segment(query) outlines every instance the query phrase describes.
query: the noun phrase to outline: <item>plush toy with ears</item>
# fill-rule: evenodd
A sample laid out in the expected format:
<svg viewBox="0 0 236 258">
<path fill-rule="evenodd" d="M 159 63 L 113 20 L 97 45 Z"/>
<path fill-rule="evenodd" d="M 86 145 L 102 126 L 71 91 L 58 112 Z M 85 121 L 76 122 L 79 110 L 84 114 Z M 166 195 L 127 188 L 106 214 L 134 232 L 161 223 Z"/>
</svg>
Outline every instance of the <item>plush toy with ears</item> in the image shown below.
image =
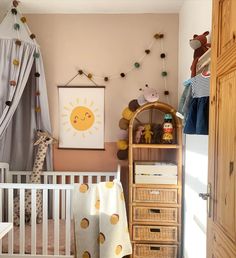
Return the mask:
<svg viewBox="0 0 236 258">
<path fill-rule="evenodd" d="M 197 76 L 196 75 L 196 69 L 197 63 L 200 57 L 210 48 L 211 44 L 209 43 L 207 43 L 207 37 L 206 37 L 209 33 L 209 31 L 207 31 L 200 35 L 195 34 L 193 37 L 194 38 L 190 40 L 190 45 L 194 50 L 193 61 L 191 67 L 191 77 Z"/>
</svg>

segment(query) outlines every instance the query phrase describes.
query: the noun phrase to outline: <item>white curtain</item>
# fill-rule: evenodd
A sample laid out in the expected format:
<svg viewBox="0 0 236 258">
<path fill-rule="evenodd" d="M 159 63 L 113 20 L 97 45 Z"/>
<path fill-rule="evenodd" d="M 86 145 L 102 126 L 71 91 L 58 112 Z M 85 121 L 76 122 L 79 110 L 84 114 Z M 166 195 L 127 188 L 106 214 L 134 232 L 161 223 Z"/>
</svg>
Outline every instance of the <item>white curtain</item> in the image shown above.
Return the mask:
<svg viewBox="0 0 236 258">
<path fill-rule="evenodd" d="M 51 129 L 46 85 L 42 59 L 39 47 L 35 44 L 22 41 L 20 47 L 15 44 L 15 39 L 0 39 L 0 161 L 7 162 L 10 164 L 10 169 L 15 170 L 31 170 L 34 161 L 33 148 L 34 137 L 36 129 L 46 130 L 51 134 Z M 52 170 L 52 151 L 50 147 L 46 160 L 47 170 Z M 19 64 L 17 67 L 13 64 L 13 60 L 17 57 Z M 11 86 L 10 81 L 14 79 L 17 83 L 16 86 Z M 35 107 L 39 104 L 41 111 L 37 113 L 35 111 Z M 39 88 L 40 96 L 36 98 L 36 89 Z M 36 53 L 40 53 L 38 58 L 36 61 L 34 55 Z M 39 78 L 35 78 L 35 72 L 40 74 Z M 5 104 L 10 100 L 10 105 Z M 36 99 L 38 99 L 37 104 Z"/>
</svg>

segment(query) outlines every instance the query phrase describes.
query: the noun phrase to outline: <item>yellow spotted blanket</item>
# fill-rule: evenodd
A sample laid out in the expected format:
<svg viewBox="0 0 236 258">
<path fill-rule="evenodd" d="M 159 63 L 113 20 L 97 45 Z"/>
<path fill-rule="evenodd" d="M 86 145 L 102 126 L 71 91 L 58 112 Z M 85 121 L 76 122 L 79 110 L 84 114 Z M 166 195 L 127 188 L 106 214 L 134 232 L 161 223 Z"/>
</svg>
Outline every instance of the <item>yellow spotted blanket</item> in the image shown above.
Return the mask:
<svg viewBox="0 0 236 258">
<path fill-rule="evenodd" d="M 73 203 L 75 227 L 75 238 L 76 258 L 120 258 L 132 253 L 132 249 L 128 229 L 126 211 L 123 191 L 121 183 L 116 180 L 112 182 L 103 182 L 96 184 L 75 184 L 75 188 L 73 198 Z"/>
</svg>

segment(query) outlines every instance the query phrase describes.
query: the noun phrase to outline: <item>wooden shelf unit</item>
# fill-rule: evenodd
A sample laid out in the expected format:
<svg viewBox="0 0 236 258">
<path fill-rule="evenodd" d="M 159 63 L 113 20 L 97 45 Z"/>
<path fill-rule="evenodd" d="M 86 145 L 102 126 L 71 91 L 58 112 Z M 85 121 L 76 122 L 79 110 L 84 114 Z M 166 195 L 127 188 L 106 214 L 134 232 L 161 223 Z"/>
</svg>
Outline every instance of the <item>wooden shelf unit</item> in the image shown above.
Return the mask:
<svg viewBox="0 0 236 258">
<path fill-rule="evenodd" d="M 155 102 L 146 104 L 137 109 L 129 124 L 129 227 L 133 250 L 132 258 L 180 258 L 181 254 L 182 218 L 181 219 L 182 205 L 182 127 L 180 119 L 176 115 L 176 110 L 169 105 L 159 102 Z M 153 112 L 166 113 L 170 113 L 173 118 L 175 140 L 175 144 L 135 144 L 133 135 L 136 123 L 141 120 L 136 116 L 140 116 L 143 111 L 150 113 L 149 118 L 149 123 L 153 123 Z M 140 161 L 171 162 L 177 164 L 178 177 L 177 184 L 173 185 L 167 184 L 135 184 L 134 165 L 135 161 Z"/>
</svg>

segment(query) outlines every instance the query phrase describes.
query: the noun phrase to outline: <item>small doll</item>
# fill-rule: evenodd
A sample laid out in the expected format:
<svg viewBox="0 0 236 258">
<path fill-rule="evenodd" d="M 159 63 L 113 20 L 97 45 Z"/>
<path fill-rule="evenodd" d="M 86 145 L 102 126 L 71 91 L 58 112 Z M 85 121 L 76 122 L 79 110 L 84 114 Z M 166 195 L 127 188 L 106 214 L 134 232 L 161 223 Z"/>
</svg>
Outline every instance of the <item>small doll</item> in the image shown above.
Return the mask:
<svg viewBox="0 0 236 258">
<path fill-rule="evenodd" d="M 144 130 L 144 126 L 140 125 L 141 126 L 138 126 L 136 131 L 135 132 L 135 143 L 137 143 L 137 144 L 141 142 L 141 138 Z"/>
<path fill-rule="evenodd" d="M 168 144 L 173 143 L 173 129 L 172 118 L 171 114 L 165 114 L 164 118 L 163 129 L 162 141 L 163 143 L 167 143 Z"/>
<path fill-rule="evenodd" d="M 144 126 L 144 130 L 143 134 L 145 139 L 145 143 L 150 144 L 151 142 L 151 140 L 153 133 L 151 130 L 151 126 L 152 125 L 148 124 Z"/>
</svg>

